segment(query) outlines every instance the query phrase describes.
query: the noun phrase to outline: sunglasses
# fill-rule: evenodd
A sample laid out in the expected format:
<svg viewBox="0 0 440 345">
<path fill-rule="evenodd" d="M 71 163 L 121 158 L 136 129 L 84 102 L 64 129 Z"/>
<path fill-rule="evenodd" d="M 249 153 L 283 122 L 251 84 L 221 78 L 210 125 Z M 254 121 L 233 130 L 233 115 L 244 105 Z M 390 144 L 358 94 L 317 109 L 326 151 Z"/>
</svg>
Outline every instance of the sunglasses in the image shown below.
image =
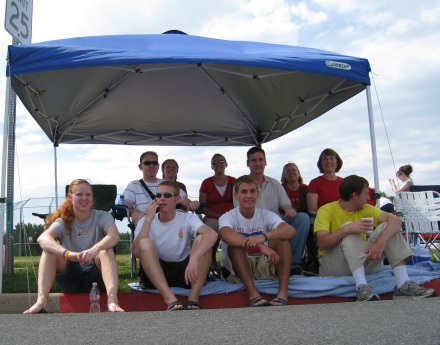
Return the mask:
<svg viewBox="0 0 440 345">
<path fill-rule="evenodd" d="M 214 160 L 216 161 L 212 161 L 211 164 L 214 165 L 225 163 L 227 162 L 224 160 Z"/>
<path fill-rule="evenodd" d="M 156 159 L 155 161 L 145 161 L 141 163 L 146 166 L 155 165 L 159 165 L 159 163 Z"/>
<path fill-rule="evenodd" d="M 174 194 L 169 192 L 164 192 L 166 193 L 156 193 L 156 198 L 158 199 L 162 197 L 162 196 L 168 199 L 174 196 L 178 196 Z"/>
</svg>

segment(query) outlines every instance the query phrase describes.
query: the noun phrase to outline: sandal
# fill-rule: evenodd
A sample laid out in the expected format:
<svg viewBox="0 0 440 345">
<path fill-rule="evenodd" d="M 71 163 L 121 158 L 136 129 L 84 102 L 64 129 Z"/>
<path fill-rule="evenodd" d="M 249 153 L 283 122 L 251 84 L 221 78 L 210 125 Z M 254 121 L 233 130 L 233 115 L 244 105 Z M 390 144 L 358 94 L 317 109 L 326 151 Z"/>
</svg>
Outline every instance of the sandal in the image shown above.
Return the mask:
<svg viewBox="0 0 440 345">
<path fill-rule="evenodd" d="M 198 303 L 194 301 L 188 300 L 186 308 L 188 310 L 200 310 L 201 308 L 201 307 Z"/>
<path fill-rule="evenodd" d="M 249 306 L 252 307 L 256 307 L 271 306 L 271 304 L 263 298 L 261 296 L 257 296 L 250 301 Z M 263 300 L 266 302 L 260 303 L 258 305 L 258 302 L 262 301 Z"/>
<path fill-rule="evenodd" d="M 182 303 L 179 301 L 177 300 L 173 302 L 169 304 L 168 303 L 167 310 L 170 311 L 184 310 L 186 309 Z"/>
<path fill-rule="evenodd" d="M 283 298 L 279 297 L 275 297 L 275 299 L 274 297 L 270 303 L 272 306 L 287 306 L 288 304 L 287 300 Z M 273 304 L 273 303 L 277 303 L 278 304 Z"/>
</svg>

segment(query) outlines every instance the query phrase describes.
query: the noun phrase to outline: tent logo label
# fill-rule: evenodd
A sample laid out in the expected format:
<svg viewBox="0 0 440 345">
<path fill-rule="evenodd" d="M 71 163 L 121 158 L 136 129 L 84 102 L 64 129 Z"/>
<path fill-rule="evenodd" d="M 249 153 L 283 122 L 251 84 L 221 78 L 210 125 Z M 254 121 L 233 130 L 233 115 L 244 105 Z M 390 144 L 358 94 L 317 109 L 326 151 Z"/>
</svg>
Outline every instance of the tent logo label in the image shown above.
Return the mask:
<svg viewBox="0 0 440 345">
<path fill-rule="evenodd" d="M 351 66 L 350 65 L 346 63 L 333 61 L 327 60 L 325 62 L 328 67 L 342 69 L 347 70 L 351 70 Z"/>
</svg>

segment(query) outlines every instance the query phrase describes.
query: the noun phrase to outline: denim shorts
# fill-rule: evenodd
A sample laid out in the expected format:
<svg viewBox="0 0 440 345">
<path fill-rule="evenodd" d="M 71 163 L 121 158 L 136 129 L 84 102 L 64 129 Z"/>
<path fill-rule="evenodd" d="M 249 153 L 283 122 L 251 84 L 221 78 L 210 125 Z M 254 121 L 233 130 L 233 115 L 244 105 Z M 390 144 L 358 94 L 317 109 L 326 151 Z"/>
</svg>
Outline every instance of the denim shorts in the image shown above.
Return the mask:
<svg viewBox="0 0 440 345">
<path fill-rule="evenodd" d="M 62 292 L 71 292 L 75 293 L 84 292 L 89 292 L 92 287 L 92 282 L 97 282 L 100 291 L 106 291 L 101 272 L 99 270 L 94 261 L 92 264 L 82 265 L 77 262 L 67 261 L 67 267 L 66 272 L 62 274 L 56 274 L 55 282 L 59 288 Z"/>
</svg>

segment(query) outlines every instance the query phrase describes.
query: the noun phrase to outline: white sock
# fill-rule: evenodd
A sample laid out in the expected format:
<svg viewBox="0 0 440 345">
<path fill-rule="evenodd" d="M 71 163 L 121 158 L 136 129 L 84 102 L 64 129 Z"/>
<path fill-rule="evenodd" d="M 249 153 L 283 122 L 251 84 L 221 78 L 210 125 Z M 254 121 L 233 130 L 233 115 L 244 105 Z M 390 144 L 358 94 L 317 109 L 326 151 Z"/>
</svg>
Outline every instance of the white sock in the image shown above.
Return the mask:
<svg viewBox="0 0 440 345">
<path fill-rule="evenodd" d="M 353 273 L 353 277 L 355 281 L 356 286 L 356 290 L 358 289 L 360 285 L 367 284 L 366 278 L 365 275 L 365 269 L 363 265 L 362 265 L 354 272 Z"/>
<path fill-rule="evenodd" d="M 409 281 L 409 278 L 406 267 L 405 265 L 401 265 L 393 268 L 393 273 L 396 280 L 396 284 L 397 288 L 399 288 L 404 285 L 405 282 Z"/>
</svg>

